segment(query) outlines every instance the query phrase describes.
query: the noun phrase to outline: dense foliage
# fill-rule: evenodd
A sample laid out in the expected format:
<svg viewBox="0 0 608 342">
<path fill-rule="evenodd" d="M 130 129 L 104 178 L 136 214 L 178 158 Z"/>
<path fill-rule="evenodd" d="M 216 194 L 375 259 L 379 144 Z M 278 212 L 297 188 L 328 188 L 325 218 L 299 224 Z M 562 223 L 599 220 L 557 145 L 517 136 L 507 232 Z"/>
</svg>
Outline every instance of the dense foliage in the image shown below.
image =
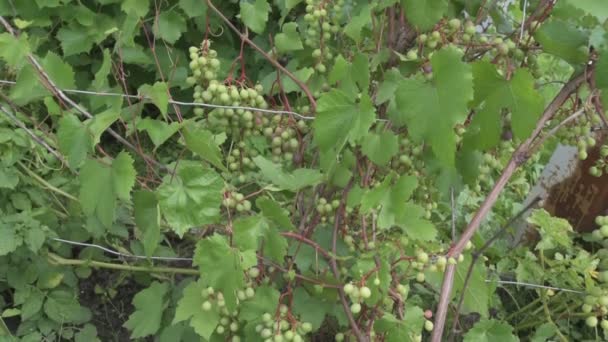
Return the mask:
<svg viewBox="0 0 608 342">
<path fill-rule="evenodd" d="M 600 140 L 594 132 L 606 123 L 603 107 L 608 104 L 608 5 L 602 0 L 400 0 L 0 0 L 0 79 L 0 341 L 104 341 L 132 339 L 163 341 L 410 341 L 433 340 L 500 341 L 590 340 L 608 337 L 608 218 L 600 216 L 593 234 L 575 233 L 568 222 L 537 208 L 527 220 L 540 238 L 514 246 L 508 229 L 557 142 L 576 145 L 582 160 Z M 608 171 L 608 162 L 600 158 L 588 172 L 598 177 Z M 608 145 L 601 148 L 601 158 L 608 156 Z"/>
</svg>

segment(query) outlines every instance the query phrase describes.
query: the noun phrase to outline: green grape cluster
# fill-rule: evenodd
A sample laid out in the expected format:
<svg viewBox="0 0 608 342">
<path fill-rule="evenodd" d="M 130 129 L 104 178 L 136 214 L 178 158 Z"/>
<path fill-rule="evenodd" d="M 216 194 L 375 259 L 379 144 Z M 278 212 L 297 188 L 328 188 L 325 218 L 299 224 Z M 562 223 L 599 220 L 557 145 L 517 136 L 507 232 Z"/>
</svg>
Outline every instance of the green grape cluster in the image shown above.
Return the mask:
<svg viewBox="0 0 608 342">
<path fill-rule="evenodd" d="M 608 173 L 608 145 L 603 144 L 600 148 L 600 157 L 595 163 L 591 168 L 590 166 L 589 173 L 592 175 L 596 177 L 601 177 L 603 174 Z"/>
<path fill-rule="evenodd" d="M 255 330 L 260 336 L 264 342 L 282 342 L 287 341 L 300 342 L 304 341 L 304 337 L 312 331 L 312 324 L 308 322 L 297 322 L 289 313 L 289 309 L 286 305 L 282 304 L 279 307 L 279 317 L 277 318 L 269 313 L 264 313 L 262 316 L 262 323 L 256 325 Z"/>
<path fill-rule="evenodd" d="M 190 60 L 189 66 L 192 73 L 192 76 L 187 77 L 186 82 L 191 85 L 200 85 L 202 86 L 217 78 L 220 67 L 220 62 L 217 56 L 217 51 L 210 48 L 211 42 L 208 40 L 204 40 L 199 47 L 193 46 L 189 48 Z"/>
<path fill-rule="evenodd" d="M 243 212 L 250 211 L 252 206 L 251 202 L 245 198 L 243 194 L 233 191 L 229 191 L 231 192 L 226 192 L 223 201 L 224 206 L 230 209 L 234 209 L 238 212 Z"/>
<path fill-rule="evenodd" d="M 339 22 L 342 15 L 342 9 L 344 4 L 344 0 L 339 0 L 334 2 L 330 2 L 321 0 L 306 0 L 306 12 L 304 19 L 308 26 L 305 32 L 305 45 L 313 49 L 311 56 L 315 62 L 315 69 L 318 73 L 322 74 L 327 71 L 327 63 L 333 59 L 334 55 L 331 50 L 332 43 L 329 42 L 335 34 L 339 32 L 340 28 Z"/>
<path fill-rule="evenodd" d="M 343 290 L 345 294 L 349 297 L 352 302 L 350 309 L 353 314 L 357 314 L 361 312 L 362 307 L 361 303 L 366 299 L 370 298 L 372 294 L 370 287 L 364 286 L 358 287 L 352 283 L 348 283 L 343 286 Z"/>
<path fill-rule="evenodd" d="M 335 210 L 340 206 L 340 200 L 336 199 L 330 201 L 323 197 L 317 198 L 316 211 L 321 217 L 322 222 L 334 222 Z"/>
<path fill-rule="evenodd" d="M 595 146 L 597 142 L 593 136 L 592 129 L 593 126 L 601 123 L 601 119 L 599 115 L 595 113 L 591 114 L 587 113 L 578 117 L 571 123 L 560 129 L 558 136 L 562 142 L 578 148 L 578 156 L 580 160 L 586 160 L 588 156 L 588 149 Z M 571 113 L 565 111 L 560 113 L 560 117 Z"/>
<path fill-rule="evenodd" d="M 300 144 L 298 137 L 298 133 L 302 134 L 303 131 L 308 131 L 306 124 L 303 120 L 298 121 L 295 127 L 284 126 L 280 124 L 284 119 L 279 115 L 275 115 L 272 119 L 272 125 L 268 126 L 263 129 L 263 135 L 269 140 L 272 150 L 272 159 L 276 164 L 282 161 L 293 162 L 294 153 L 298 151 Z"/>
</svg>

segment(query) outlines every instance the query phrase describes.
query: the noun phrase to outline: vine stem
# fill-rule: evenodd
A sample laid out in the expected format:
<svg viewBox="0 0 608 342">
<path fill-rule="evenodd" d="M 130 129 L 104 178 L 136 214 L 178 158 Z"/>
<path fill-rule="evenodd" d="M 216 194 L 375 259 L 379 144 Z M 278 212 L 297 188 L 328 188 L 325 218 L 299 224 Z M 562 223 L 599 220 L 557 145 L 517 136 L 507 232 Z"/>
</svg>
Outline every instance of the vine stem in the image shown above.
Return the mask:
<svg viewBox="0 0 608 342">
<path fill-rule="evenodd" d="M 309 99 L 311 108 L 311 112 L 315 112 L 316 108 L 316 102 L 310 90 L 306 84 L 299 79 L 292 73 L 279 63 L 276 59 L 272 58 L 269 54 L 252 41 L 250 40 L 248 36 L 240 32 L 240 30 L 218 9 L 214 5 L 211 0 L 207 0 L 207 4 L 234 33 L 238 35 L 241 40 L 245 42 L 257 51 L 275 67 L 285 74 L 291 79 L 299 86 Z"/>
<path fill-rule="evenodd" d="M 448 258 L 460 255 L 465 248 L 467 244 L 479 228 L 483 220 L 492 208 L 497 200 L 500 194 L 515 171 L 528 159 L 531 146 L 534 141 L 539 135 L 545 126 L 546 122 L 554 116 L 554 115 L 575 90 L 586 81 L 591 73 L 589 69 L 572 78 L 560 91 L 549 105 L 547 106 L 532 133 L 517 149 L 514 153 L 494 186 L 462 234 L 460 238 L 450 249 L 447 254 Z M 446 269 L 441 289 L 440 296 L 435 318 L 434 327 L 431 338 L 431 342 L 441 342 L 445 326 L 448 308 L 452 292 L 455 270 L 455 265 L 449 264 Z"/>
<path fill-rule="evenodd" d="M 63 266 L 87 266 L 95 268 L 101 268 L 134 272 L 161 273 L 181 274 L 190 275 L 199 275 L 200 271 L 193 269 L 169 267 L 158 267 L 138 266 L 97 261 L 93 260 L 70 259 L 64 258 L 56 254 L 49 252 L 47 255 L 50 263 Z"/>
<path fill-rule="evenodd" d="M 18 165 L 30 176 L 40 183 L 46 188 L 73 201 L 77 202 L 79 201 L 77 198 L 70 194 L 65 192 L 49 183 L 37 174 L 31 170 L 20 161 L 17 161 L 17 165 Z"/>
</svg>

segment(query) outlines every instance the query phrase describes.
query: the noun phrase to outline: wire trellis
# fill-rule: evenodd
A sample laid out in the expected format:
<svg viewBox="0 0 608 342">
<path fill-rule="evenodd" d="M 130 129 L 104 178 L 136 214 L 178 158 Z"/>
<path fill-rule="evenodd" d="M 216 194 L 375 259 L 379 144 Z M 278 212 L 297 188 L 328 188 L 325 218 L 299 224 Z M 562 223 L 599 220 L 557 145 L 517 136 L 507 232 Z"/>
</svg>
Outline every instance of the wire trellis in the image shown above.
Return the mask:
<svg viewBox="0 0 608 342">
<path fill-rule="evenodd" d="M 315 116 L 308 116 L 292 111 L 267 109 L 245 106 L 233 106 L 221 105 L 198 102 L 192 102 L 176 101 L 170 99 L 167 103 L 183 106 L 191 106 L 218 109 L 239 109 L 278 115 L 292 115 L 303 120 L 314 120 Z M 66 93 L 79 94 L 95 96 L 103 96 L 120 97 L 141 100 L 151 100 L 151 98 L 140 95 L 135 95 L 110 92 L 100 92 L 84 90 L 68 89 L 60 89 Z M 4 84 L 13 86 L 16 85 L 16 81 L 0 80 L 0 84 Z"/>
<path fill-rule="evenodd" d="M 137 259 L 167 261 L 185 261 L 192 262 L 194 258 L 181 257 L 143 256 L 144 255 L 125 254 L 97 244 L 81 242 L 58 238 L 50 238 L 54 241 L 71 245 L 95 248 L 116 256 L 127 258 Z M 486 279 L 485 283 L 494 283 L 502 285 L 510 285 L 534 288 L 538 288 L 580 294 L 585 294 L 585 292 L 577 290 L 543 285 L 530 283 L 506 280 Z"/>
</svg>

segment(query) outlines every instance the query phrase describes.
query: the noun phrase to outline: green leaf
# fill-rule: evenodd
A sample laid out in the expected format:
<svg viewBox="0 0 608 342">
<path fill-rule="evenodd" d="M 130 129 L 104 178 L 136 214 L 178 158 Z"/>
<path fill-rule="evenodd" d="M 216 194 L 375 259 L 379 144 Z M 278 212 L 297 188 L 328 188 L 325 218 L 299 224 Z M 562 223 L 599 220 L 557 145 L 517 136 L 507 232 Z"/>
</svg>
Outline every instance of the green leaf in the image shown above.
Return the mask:
<svg viewBox="0 0 608 342">
<path fill-rule="evenodd" d="M 87 121 L 87 126 L 89 131 L 92 136 L 92 140 L 93 146 L 97 145 L 100 141 L 101 135 L 116 121 L 120 118 L 120 113 L 119 109 L 114 108 L 110 108 L 98 114 L 97 114 L 91 119 Z"/>
<path fill-rule="evenodd" d="M 214 136 L 211 132 L 200 127 L 193 121 L 187 121 L 182 132 L 188 149 L 190 150 L 219 169 L 227 172 L 227 168 L 223 164 L 223 160 L 220 148 L 215 140 Z"/>
<path fill-rule="evenodd" d="M 92 315 L 89 309 L 80 305 L 75 297 L 74 293 L 62 290 L 55 290 L 48 295 L 44 304 L 44 312 L 50 319 L 59 324 L 67 324 L 71 323 L 76 324 L 81 324 L 90 320 Z"/>
<path fill-rule="evenodd" d="M 565 2 L 590 14 L 596 17 L 600 22 L 600 23 L 604 23 L 608 17 L 608 8 L 606 5 L 605 1 L 601 0 L 566 0 Z"/>
<path fill-rule="evenodd" d="M 398 88 L 396 99 L 398 110 L 390 113 L 391 119 L 398 125 L 406 124 L 414 142 L 428 141 L 436 157 L 445 164 L 450 166 L 455 164 L 456 140 L 454 125 L 465 120 L 468 113 L 467 103 L 473 98 L 473 87 L 471 67 L 461 61 L 462 52 L 457 49 L 448 47 L 434 53 L 431 60 L 434 78 L 432 83 L 426 82 L 419 79 L 410 78 L 403 81 Z"/>
<path fill-rule="evenodd" d="M 259 167 L 262 174 L 266 179 L 283 190 L 292 191 L 294 192 L 302 188 L 316 185 L 323 179 L 323 175 L 318 170 L 301 168 L 295 170 L 291 173 L 287 173 L 281 169 L 280 165 L 275 164 L 261 156 L 257 156 L 253 158 L 254 163 Z"/>
<path fill-rule="evenodd" d="M 361 32 L 363 28 L 371 24 L 372 20 L 371 13 L 372 8 L 369 4 L 365 4 L 360 10 L 357 14 L 352 16 L 343 30 L 346 35 L 352 39 L 357 43 L 359 43 L 361 39 Z"/>
<path fill-rule="evenodd" d="M 26 56 L 30 53 L 30 49 L 28 41 L 28 36 L 24 33 L 16 38 L 12 34 L 6 33 L 2 33 L 0 36 L 0 56 L 7 64 L 13 68 L 18 68 L 26 62 Z"/>
<path fill-rule="evenodd" d="M 513 327 L 506 323 L 491 319 L 491 320 L 484 319 L 476 323 L 473 328 L 468 331 L 464 336 L 464 342 L 517 342 L 520 340 L 513 333 Z"/>
<path fill-rule="evenodd" d="M 503 108 L 510 110 L 512 115 L 511 126 L 516 137 L 522 140 L 526 139 L 534 128 L 538 119 L 542 113 L 544 105 L 543 96 L 534 88 L 534 79 L 526 69 L 518 69 L 510 80 L 506 80 L 499 75 L 494 65 L 484 61 L 473 64 L 475 96 L 474 103 L 483 106 L 473 118 L 465 139 L 465 144 L 473 144 L 478 150 L 484 150 L 496 146 L 499 142 L 502 131 L 501 122 L 501 113 Z"/>
<path fill-rule="evenodd" d="M 370 98 L 364 93 L 357 104 L 354 99 L 341 91 L 334 89 L 322 95 L 318 102 L 316 118 L 313 123 L 314 131 L 314 141 L 322 151 L 328 151 L 332 149 L 341 150 L 344 145 L 348 142 L 355 144 L 361 141 L 365 137 L 367 137 L 368 132 L 375 119 L 375 111 Z"/>
<path fill-rule="evenodd" d="M 264 32 L 266 24 L 268 21 L 268 14 L 271 10 L 271 8 L 267 1 L 268 0 L 256 0 L 252 3 L 247 1 L 240 1 L 240 15 L 241 19 L 246 26 L 254 32 L 260 34 Z"/>
<path fill-rule="evenodd" d="M 239 248 L 240 251 L 255 250 L 259 247 L 259 239 L 263 237 L 269 229 L 269 227 L 265 219 L 259 215 L 241 218 L 233 222 L 233 242 L 235 246 Z"/>
<path fill-rule="evenodd" d="M 75 74 L 70 65 L 65 62 L 57 55 L 52 52 L 48 52 L 42 62 L 43 67 L 48 74 L 50 78 L 54 81 L 57 86 L 62 89 L 72 89 L 76 88 L 75 83 Z"/>
<path fill-rule="evenodd" d="M 264 313 L 273 313 L 276 309 L 279 303 L 280 293 L 275 288 L 267 286 L 261 286 L 256 288 L 255 295 L 251 300 L 248 300 L 243 303 L 241 311 L 239 313 L 239 318 L 248 321 L 258 321 Z"/>
<path fill-rule="evenodd" d="M 88 216 L 95 217 L 106 227 L 110 227 L 114 220 L 114 212 L 116 204 L 116 198 L 112 186 L 107 186 L 112 184 L 112 173 L 110 168 L 103 164 L 91 159 L 86 161 L 80 172 L 80 200 L 83 213 Z"/>
<path fill-rule="evenodd" d="M 395 92 L 403 78 L 400 72 L 396 68 L 392 68 L 385 73 L 384 79 L 380 85 L 376 94 L 375 100 L 375 104 L 378 105 L 382 104 L 391 99 L 394 98 Z"/>
<path fill-rule="evenodd" d="M 296 229 L 290 219 L 289 215 L 289 211 L 280 206 L 280 204 L 271 199 L 267 197 L 259 197 L 256 201 L 256 206 L 260 209 L 263 216 L 268 220 L 276 225 L 280 230 L 284 230 L 291 231 Z"/>
<path fill-rule="evenodd" d="M 284 258 L 287 253 L 288 242 L 287 242 L 286 238 L 281 235 L 277 228 L 271 226 L 266 232 L 264 236 L 264 255 L 268 256 L 270 259 L 280 263 L 284 262 Z"/>
<path fill-rule="evenodd" d="M 79 27 L 79 25 L 73 25 L 60 28 L 56 34 L 57 38 L 60 42 L 64 57 L 75 55 L 81 53 L 88 53 L 93 45 L 93 41 L 87 32 L 83 27 Z"/>
<path fill-rule="evenodd" d="M 28 229 L 25 234 L 25 242 L 28 247 L 32 252 L 37 253 L 42 246 L 46 238 L 46 234 L 42 228 L 38 226 L 33 226 Z"/>
<path fill-rule="evenodd" d="M 534 37 L 541 45 L 545 52 L 560 57 L 571 64 L 581 64 L 587 61 L 588 50 L 587 46 L 588 44 L 589 34 L 576 28 L 577 27 L 569 22 L 553 19 L 543 23 L 534 33 Z"/>
<path fill-rule="evenodd" d="M 386 342 L 415 342 L 416 340 L 415 336 L 420 335 L 425 321 L 424 314 L 421 308 L 409 304 L 402 321 L 389 313 L 385 314 L 375 325 L 379 332 L 386 333 Z"/>
<path fill-rule="evenodd" d="M 142 242 L 146 256 L 152 256 L 158 245 L 161 237 L 160 232 L 160 211 L 157 199 L 153 192 L 143 190 L 135 192 L 133 197 L 134 207 L 134 218 L 138 228 L 142 233 L 140 239 Z"/>
<path fill-rule="evenodd" d="M 91 324 L 85 324 L 82 329 L 75 334 L 74 339 L 75 342 L 100 342 L 100 340 L 97 336 L 97 330 L 95 326 Z"/>
<path fill-rule="evenodd" d="M 181 161 L 178 166 L 176 174 L 164 176 L 161 186 L 157 190 L 161 212 L 171 227 L 180 237 L 192 227 L 215 223 L 219 220 L 220 208 L 223 197 L 224 182 L 218 174 L 210 169 L 202 167 L 199 163 L 192 161 Z"/>
<path fill-rule="evenodd" d="M 293 297 L 293 305 L 292 309 L 294 314 L 299 315 L 302 321 L 310 322 L 313 326 L 313 330 L 318 330 L 328 314 L 332 314 L 335 306 L 335 303 L 325 298 L 321 298 L 310 295 L 304 287 L 298 287 L 294 290 Z"/>
<path fill-rule="evenodd" d="M 80 172 L 80 200 L 83 212 L 88 216 L 95 217 L 107 228 L 111 227 L 114 220 L 114 212 L 116 205 L 116 199 L 129 200 L 131 190 L 135 182 L 136 172 L 133 166 L 133 159 L 125 152 L 121 152 L 113 162 L 111 166 L 99 162 L 95 160 L 90 160 L 86 161 Z"/>
<path fill-rule="evenodd" d="M 124 0 L 122 3 L 121 8 L 124 12 L 128 14 L 132 13 L 140 17 L 144 17 L 148 13 L 149 7 L 149 0 Z"/>
<path fill-rule="evenodd" d="M 131 331 L 131 339 L 139 338 L 155 334 L 159 329 L 161 325 L 162 314 L 166 306 L 164 298 L 169 288 L 167 283 L 160 283 L 155 281 L 147 288 L 137 293 L 133 299 L 133 303 L 135 310 L 129 317 L 128 321 L 123 325 Z"/>
<path fill-rule="evenodd" d="M 206 311 L 202 310 L 202 305 L 207 299 L 202 297 L 202 293 L 206 286 L 204 286 L 200 280 L 197 282 L 193 282 L 184 288 L 181 299 L 178 302 L 174 317 L 173 324 L 183 321 L 189 320 L 189 325 L 194 328 L 195 332 L 206 340 L 209 340 L 220 320 L 220 315 L 217 305 L 213 306 L 210 310 Z"/>
<path fill-rule="evenodd" d="M 103 60 L 102 64 L 98 70 L 95 74 L 94 80 L 91 85 L 94 90 L 103 90 L 109 88 L 108 77 L 111 71 L 112 63 L 111 55 L 108 49 L 103 49 Z"/>
<path fill-rule="evenodd" d="M 130 201 L 130 193 L 135 183 L 137 173 L 133 166 L 133 158 L 125 151 L 119 153 L 112 163 L 112 182 L 116 196 L 120 199 L 126 201 Z"/>
<path fill-rule="evenodd" d="M 464 313 L 479 313 L 482 317 L 487 318 L 489 314 L 490 299 L 492 294 L 492 289 L 486 282 L 488 273 L 484 264 L 482 263 L 476 263 L 471 274 L 468 285 L 465 289 L 465 293 L 462 311 Z M 464 261 L 458 264 L 454 280 L 454 294 L 459 297 L 463 290 L 468 271 L 472 258 L 467 254 Z"/>
<path fill-rule="evenodd" d="M 158 16 L 157 25 L 154 26 L 156 35 L 167 42 L 173 44 L 181 37 L 182 33 L 186 31 L 187 27 L 186 22 L 182 15 L 176 11 L 161 11 L 161 14 Z"/>
<path fill-rule="evenodd" d="M 0 240 L 0 256 L 6 255 L 16 250 L 22 243 L 22 238 L 16 234 L 15 230 L 7 225 L 0 223 L 0 233 L 2 237 Z"/>
<path fill-rule="evenodd" d="M 527 220 L 528 223 L 538 226 L 539 231 L 541 236 L 541 240 L 537 244 L 535 248 L 537 250 L 548 250 L 560 247 L 569 248 L 572 246 L 573 240 L 568 234 L 574 232 L 569 222 L 563 218 L 553 217 L 544 209 L 539 210 L 534 210 Z"/>
<path fill-rule="evenodd" d="M 71 114 L 67 113 L 59 120 L 59 128 L 57 132 L 58 145 L 60 150 L 67 158 L 70 168 L 78 168 L 84 161 L 88 153 L 92 147 L 91 135 L 87 128 L 83 125 L 77 117 Z"/>
<path fill-rule="evenodd" d="M 402 5 L 406 16 L 409 22 L 421 31 L 431 30 L 448 11 L 448 1 L 444 0 L 401 0 Z"/>
<path fill-rule="evenodd" d="M 184 12 L 189 18 L 193 18 L 203 16 L 207 13 L 207 6 L 206 2 L 204 2 L 197 0 L 180 0 L 179 3 L 180 8 L 182 8 Z"/>
<path fill-rule="evenodd" d="M 236 308 L 237 300 L 236 293 L 245 286 L 244 271 L 244 266 L 241 261 L 241 255 L 237 250 L 230 247 L 225 237 L 215 234 L 210 237 L 200 240 L 197 244 L 194 257 L 194 265 L 199 266 L 202 274 L 205 274 L 205 279 L 208 284 L 223 293 L 227 308 L 230 312 Z"/>
<path fill-rule="evenodd" d="M 140 94 L 149 98 L 156 106 L 160 111 L 164 119 L 167 120 L 167 113 L 169 101 L 168 85 L 164 82 L 157 82 L 151 86 L 147 84 L 141 86 L 138 90 Z"/>
<path fill-rule="evenodd" d="M 299 50 L 303 49 L 303 46 L 300 37 L 299 33 L 297 31 L 297 23 L 292 22 L 285 24 L 282 28 L 282 32 L 275 35 L 275 44 L 277 51 L 281 53 L 286 52 Z"/>
<path fill-rule="evenodd" d="M 151 118 L 147 117 L 142 120 L 138 122 L 136 126 L 139 131 L 146 131 L 156 149 L 164 143 L 176 133 L 179 129 L 181 125 L 177 122 L 173 122 L 170 124 L 160 120 L 155 120 Z"/>
<path fill-rule="evenodd" d="M 3 167 L 1 168 L 0 169 L 0 188 L 13 189 L 16 187 L 19 182 L 19 175 L 15 170 Z"/>
<path fill-rule="evenodd" d="M 547 322 L 537 327 L 534 334 L 531 338 L 530 342 L 543 342 L 550 341 L 552 337 L 554 337 L 557 330 L 557 327 L 553 324 L 549 322 Z"/>
<path fill-rule="evenodd" d="M 389 131 L 384 131 L 379 133 L 372 133 L 362 142 L 362 152 L 374 163 L 381 167 L 385 166 L 398 151 L 399 147 L 398 143 L 398 139 L 396 135 Z"/>
</svg>

